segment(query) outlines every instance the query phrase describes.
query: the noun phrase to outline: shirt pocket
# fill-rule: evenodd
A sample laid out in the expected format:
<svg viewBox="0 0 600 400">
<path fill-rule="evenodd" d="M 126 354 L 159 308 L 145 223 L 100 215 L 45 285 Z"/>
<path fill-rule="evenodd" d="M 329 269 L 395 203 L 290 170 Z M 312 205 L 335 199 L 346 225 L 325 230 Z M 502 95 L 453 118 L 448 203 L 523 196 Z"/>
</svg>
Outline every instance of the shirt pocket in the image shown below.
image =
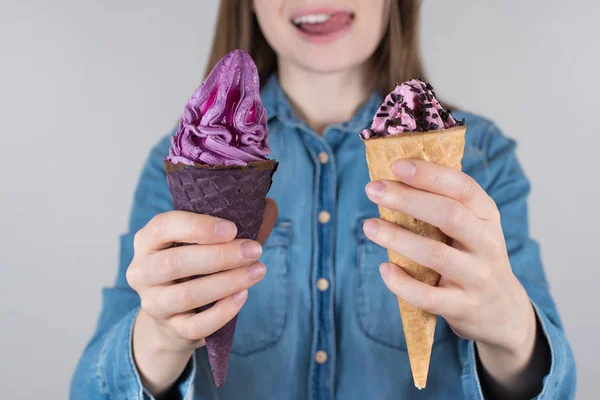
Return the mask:
<svg viewBox="0 0 600 400">
<path fill-rule="evenodd" d="M 374 243 L 365 236 L 362 227 L 366 220 L 378 216 L 360 217 L 357 224 L 357 234 L 358 238 L 357 255 L 356 296 L 355 304 L 357 321 L 360 329 L 367 338 L 382 345 L 396 349 L 406 349 L 406 345 L 397 298 L 386 286 L 379 272 L 379 264 L 388 261 L 387 250 Z M 448 337 L 450 329 L 443 318 L 438 318 L 434 337 L 434 341 L 441 341 Z"/>
<path fill-rule="evenodd" d="M 291 241 L 292 226 L 290 221 L 279 220 L 267 240 L 263 245 L 263 251 L 260 260 L 267 267 L 267 273 L 261 281 L 249 289 L 248 297 L 239 314 L 231 353 L 241 356 L 247 356 L 266 349 L 273 345 L 281 338 L 286 324 L 290 299 L 289 264 L 289 248 Z"/>
</svg>

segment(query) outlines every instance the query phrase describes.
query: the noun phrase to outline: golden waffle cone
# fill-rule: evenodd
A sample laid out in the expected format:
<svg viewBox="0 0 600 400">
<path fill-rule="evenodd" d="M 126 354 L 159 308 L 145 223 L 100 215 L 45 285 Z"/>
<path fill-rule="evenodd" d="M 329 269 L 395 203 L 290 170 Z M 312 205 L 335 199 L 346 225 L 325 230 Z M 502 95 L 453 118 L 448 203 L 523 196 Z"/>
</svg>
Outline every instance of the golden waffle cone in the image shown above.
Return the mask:
<svg viewBox="0 0 600 400">
<path fill-rule="evenodd" d="M 463 156 L 466 126 L 462 125 L 450 129 L 418 133 L 409 133 L 365 140 L 367 161 L 371 180 L 398 180 L 394 175 L 391 168 L 392 163 L 399 159 L 419 159 L 461 170 L 461 160 Z M 414 307 L 399 297 L 398 301 L 415 386 L 419 389 L 425 388 L 435 332 L 436 316 L 432 314 Z M 449 244 L 450 239 L 436 227 L 396 211 L 379 206 L 381 219 L 391 222 L 420 235 Z M 388 251 L 389 261 L 399 266 L 413 278 L 436 287 L 440 278 L 437 272 L 420 265 L 393 251 Z"/>
</svg>

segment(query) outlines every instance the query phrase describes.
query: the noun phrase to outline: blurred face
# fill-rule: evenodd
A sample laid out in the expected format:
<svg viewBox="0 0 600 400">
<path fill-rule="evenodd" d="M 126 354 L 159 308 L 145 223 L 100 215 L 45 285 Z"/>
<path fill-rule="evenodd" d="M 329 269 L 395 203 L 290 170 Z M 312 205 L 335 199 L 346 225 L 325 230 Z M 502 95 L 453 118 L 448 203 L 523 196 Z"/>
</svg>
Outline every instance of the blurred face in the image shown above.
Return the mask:
<svg viewBox="0 0 600 400">
<path fill-rule="evenodd" d="M 314 72 L 325 73 L 339 72 L 359 66 L 369 59 L 379 44 L 387 27 L 390 0 L 253 0 L 253 7 L 263 34 L 282 62 L 286 62 Z"/>
</svg>

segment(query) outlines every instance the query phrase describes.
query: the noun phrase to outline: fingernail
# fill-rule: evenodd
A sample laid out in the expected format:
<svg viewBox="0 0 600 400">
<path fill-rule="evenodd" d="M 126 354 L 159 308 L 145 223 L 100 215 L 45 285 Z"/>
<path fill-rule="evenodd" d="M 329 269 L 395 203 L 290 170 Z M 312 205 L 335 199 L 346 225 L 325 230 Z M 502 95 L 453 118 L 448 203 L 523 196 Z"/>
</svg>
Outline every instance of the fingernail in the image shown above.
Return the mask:
<svg viewBox="0 0 600 400">
<path fill-rule="evenodd" d="M 219 237 L 230 237 L 235 235 L 236 227 L 232 222 L 226 220 L 220 219 L 215 222 L 214 231 L 215 229 L 215 234 Z"/>
<path fill-rule="evenodd" d="M 384 278 L 388 275 L 389 271 L 389 265 L 388 263 L 384 263 L 380 265 L 379 270 L 380 268 L 380 273 Z"/>
<path fill-rule="evenodd" d="M 249 267 L 249 275 L 251 279 L 252 280 L 256 280 L 260 279 L 264 276 L 266 272 L 266 268 L 263 264 L 259 263 L 255 263 Z"/>
<path fill-rule="evenodd" d="M 257 242 L 251 241 L 246 241 L 241 244 L 240 248 L 240 252 L 243 257 L 250 259 L 255 259 L 259 257 L 261 255 L 262 251 L 262 247 Z"/>
<path fill-rule="evenodd" d="M 402 177 L 410 177 L 414 175 L 416 171 L 416 166 L 411 162 L 407 160 L 399 160 L 394 163 L 392 167 L 393 171 L 397 176 Z"/>
<path fill-rule="evenodd" d="M 232 296 L 234 303 L 239 304 L 243 303 L 247 297 L 248 293 L 248 290 L 246 289 L 242 291 L 234 294 Z"/>
<path fill-rule="evenodd" d="M 377 220 L 371 219 L 365 222 L 363 226 L 364 231 L 366 235 L 372 237 L 376 234 L 379 227 L 379 223 Z"/>
<path fill-rule="evenodd" d="M 369 196 L 373 198 L 381 198 L 385 189 L 385 186 L 382 182 L 378 181 L 373 181 L 375 182 L 371 182 L 366 186 L 366 190 Z"/>
</svg>

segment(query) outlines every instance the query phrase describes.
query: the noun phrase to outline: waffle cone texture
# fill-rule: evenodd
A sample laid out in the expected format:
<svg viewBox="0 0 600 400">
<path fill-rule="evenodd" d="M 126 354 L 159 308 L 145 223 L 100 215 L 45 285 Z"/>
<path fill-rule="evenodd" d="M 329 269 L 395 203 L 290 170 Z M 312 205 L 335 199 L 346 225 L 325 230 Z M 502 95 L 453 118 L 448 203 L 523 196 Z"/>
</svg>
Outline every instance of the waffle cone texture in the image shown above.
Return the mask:
<svg viewBox="0 0 600 400">
<path fill-rule="evenodd" d="M 174 209 L 209 215 L 233 222 L 237 228 L 237 238 L 256 239 L 262 223 L 267 194 L 272 184 L 272 177 L 277 168 L 278 163 L 273 160 L 250 163 L 246 166 L 218 167 L 196 164 L 192 166 L 183 164 L 173 164 L 166 160 L 164 161 L 167 180 L 173 201 Z M 216 387 L 224 387 L 237 319 L 237 315 L 218 331 L 205 338 L 207 352 Z M 209 308 L 212 304 L 199 309 L 199 311 Z"/>
<path fill-rule="evenodd" d="M 464 149 L 466 126 L 462 125 L 448 129 L 418 133 L 408 133 L 364 140 L 366 148 L 366 156 L 371 180 L 398 180 L 394 175 L 391 168 L 393 162 L 399 159 L 420 159 L 460 170 Z M 420 389 L 425 388 L 433 345 L 436 322 L 436 315 L 416 308 L 398 297 L 398 302 L 415 386 Z M 419 235 L 449 244 L 450 239 L 436 227 L 397 211 L 379 206 L 379 210 L 381 218 Z M 440 274 L 426 267 L 422 266 L 395 252 L 388 250 L 389 261 L 399 266 L 412 277 L 427 284 L 435 286 L 439 283 Z"/>
</svg>

